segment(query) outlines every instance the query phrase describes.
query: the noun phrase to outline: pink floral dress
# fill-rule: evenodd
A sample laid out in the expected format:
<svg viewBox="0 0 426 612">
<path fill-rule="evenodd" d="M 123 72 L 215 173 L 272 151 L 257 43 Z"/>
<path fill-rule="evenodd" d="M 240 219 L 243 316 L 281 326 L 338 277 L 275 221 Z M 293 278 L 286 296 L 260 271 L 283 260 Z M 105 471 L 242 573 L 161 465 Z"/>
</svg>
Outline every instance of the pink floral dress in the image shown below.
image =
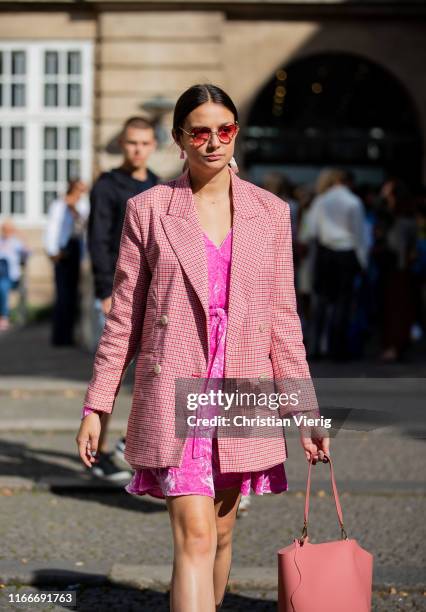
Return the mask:
<svg viewBox="0 0 426 612">
<path fill-rule="evenodd" d="M 268 493 L 280 493 L 288 489 L 284 462 L 266 470 L 253 472 L 225 473 L 220 472 L 217 442 L 217 437 L 194 436 L 186 438 L 182 463 L 180 467 L 154 468 L 140 468 L 135 471 L 131 480 L 125 489 L 128 493 L 135 495 L 147 494 L 157 497 L 197 494 L 215 497 L 215 491 L 239 486 L 242 495 L 249 495 L 251 488 L 256 495 Z M 224 371 L 225 344 L 227 327 L 227 314 L 232 246 L 232 228 L 219 248 L 203 232 L 208 261 L 210 326 L 210 357 L 207 378 L 222 378 Z"/>
</svg>

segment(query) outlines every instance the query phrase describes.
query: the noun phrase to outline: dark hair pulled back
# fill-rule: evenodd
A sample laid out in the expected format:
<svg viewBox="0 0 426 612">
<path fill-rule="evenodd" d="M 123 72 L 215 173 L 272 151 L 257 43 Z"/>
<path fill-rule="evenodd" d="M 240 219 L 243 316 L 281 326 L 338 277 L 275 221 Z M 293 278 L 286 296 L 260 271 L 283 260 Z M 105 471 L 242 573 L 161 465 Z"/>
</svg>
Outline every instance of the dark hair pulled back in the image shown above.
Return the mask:
<svg viewBox="0 0 426 612">
<path fill-rule="evenodd" d="M 173 121 L 173 129 L 177 136 L 179 128 L 183 127 L 186 117 L 195 109 L 204 103 L 211 102 L 222 105 L 232 112 L 234 116 L 234 120 L 238 122 L 238 112 L 232 100 L 226 92 L 216 85 L 208 84 L 199 84 L 192 86 L 182 93 L 175 105 Z"/>
</svg>

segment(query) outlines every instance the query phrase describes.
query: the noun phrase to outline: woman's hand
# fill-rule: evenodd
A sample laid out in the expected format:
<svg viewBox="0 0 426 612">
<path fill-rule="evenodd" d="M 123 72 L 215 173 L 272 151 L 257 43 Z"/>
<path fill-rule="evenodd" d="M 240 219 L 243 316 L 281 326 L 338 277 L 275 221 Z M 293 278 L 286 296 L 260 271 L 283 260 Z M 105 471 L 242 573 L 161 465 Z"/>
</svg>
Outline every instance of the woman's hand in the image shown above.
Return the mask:
<svg viewBox="0 0 426 612">
<path fill-rule="evenodd" d="M 87 415 L 81 422 L 80 428 L 76 437 L 80 458 L 86 466 L 90 468 L 97 460 L 98 443 L 101 430 L 101 420 L 100 415 L 95 412 Z"/>
<path fill-rule="evenodd" d="M 308 462 L 312 460 L 312 464 L 315 465 L 318 461 L 322 461 L 326 463 L 329 460 L 323 456 L 329 455 L 330 441 L 329 435 L 324 437 L 320 430 L 322 428 L 314 427 L 309 435 L 309 428 L 304 428 L 304 431 L 300 431 L 300 441 Z"/>
</svg>

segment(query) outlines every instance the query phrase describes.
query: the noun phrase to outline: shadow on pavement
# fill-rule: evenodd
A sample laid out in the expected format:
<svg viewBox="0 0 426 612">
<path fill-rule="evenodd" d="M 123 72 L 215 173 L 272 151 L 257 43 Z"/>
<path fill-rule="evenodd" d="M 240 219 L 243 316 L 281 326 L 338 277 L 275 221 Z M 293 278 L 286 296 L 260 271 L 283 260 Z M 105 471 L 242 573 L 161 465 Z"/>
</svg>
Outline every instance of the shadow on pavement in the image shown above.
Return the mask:
<svg viewBox="0 0 426 612">
<path fill-rule="evenodd" d="M 150 513 L 167 511 L 165 506 L 148 499 L 136 498 L 128 493 L 124 489 L 125 482 L 113 485 L 100 479 L 92 479 L 83 472 L 59 464 L 55 461 L 49 461 L 49 457 L 63 459 L 81 466 L 78 456 L 69 453 L 30 448 L 25 444 L 17 442 L 10 442 L 0 438 L 0 476 L 27 478 L 40 485 L 46 486 L 51 492 L 64 497 L 70 497 L 88 502 L 93 502 L 136 512 Z"/>
<path fill-rule="evenodd" d="M 124 612 L 169 612 L 169 590 L 164 589 L 146 588 L 139 589 L 128 585 L 110 581 L 106 577 L 99 574 L 93 575 L 86 574 L 82 580 L 82 573 L 58 570 L 59 581 L 55 579 L 55 569 L 51 568 L 45 570 L 41 569 L 35 572 L 32 581 L 32 586 L 21 588 L 26 591 L 30 590 L 34 593 L 41 591 L 59 591 L 76 592 L 77 607 L 71 607 L 62 605 L 57 601 L 55 609 L 76 609 L 80 612 L 106 612 L 104 610 Z M 277 605 L 276 600 L 250 597 L 228 592 L 225 598 L 220 612 L 241 612 L 249 610 L 256 612 L 275 612 Z M 80 584 L 79 580 L 86 582 L 89 578 L 90 584 Z M 3 596 L 8 595 L 4 591 Z"/>
</svg>

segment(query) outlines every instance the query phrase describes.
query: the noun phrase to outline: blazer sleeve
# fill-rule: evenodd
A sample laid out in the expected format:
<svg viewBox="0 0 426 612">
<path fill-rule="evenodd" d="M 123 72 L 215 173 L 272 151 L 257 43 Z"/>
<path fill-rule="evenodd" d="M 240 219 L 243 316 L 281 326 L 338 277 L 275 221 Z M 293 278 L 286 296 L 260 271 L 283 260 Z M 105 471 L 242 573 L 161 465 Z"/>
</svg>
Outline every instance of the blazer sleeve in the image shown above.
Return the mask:
<svg viewBox="0 0 426 612">
<path fill-rule="evenodd" d="M 84 401 L 92 409 L 111 413 L 126 369 L 135 355 L 140 341 L 148 291 L 151 280 L 151 273 L 146 259 L 137 204 L 131 198 L 127 204 L 112 292 L 112 306 L 105 323 L 104 330 L 99 343 L 94 362 L 93 373 Z"/>
<path fill-rule="evenodd" d="M 288 204 L 282 202 L 282 212 L 278 221 L 276 240 L 275 265 L 275 275 L 272 302 L 272 320 L 270 353 L 274 375 L 275 385 L 277 392 L 290 394 L 297 394 L 298 404 L 279 407 L 281 416 L 286 417 L 301 413 L 310 413 L 306 416 L 319 416 L 318 404 L 307 361 L 300 320 L 297 310 L 294 277 L 290 212 Z"/>
</svg>

